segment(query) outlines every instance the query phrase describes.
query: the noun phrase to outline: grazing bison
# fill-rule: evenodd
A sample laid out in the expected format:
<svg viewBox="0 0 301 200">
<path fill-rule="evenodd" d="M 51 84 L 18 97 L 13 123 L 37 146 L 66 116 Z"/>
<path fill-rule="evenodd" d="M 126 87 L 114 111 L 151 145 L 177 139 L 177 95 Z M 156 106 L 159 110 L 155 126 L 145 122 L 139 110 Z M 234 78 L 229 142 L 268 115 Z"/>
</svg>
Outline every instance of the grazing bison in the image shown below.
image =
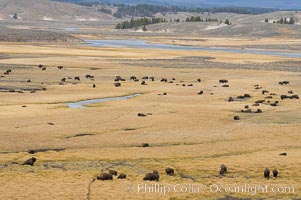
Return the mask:
<svg viewBox="0 0 301 200">
<path fill-rule="evenodd" d="M 226 85 L 221 86 L 224 87 L 228 88 L 230 86 L 226 84 Z"/>
<path fill-rule="evenodd" d="M 44 67 L 41 63 L 40 65 L 39 63 L 38 68 L 43 68 Z"/>
<path fill-rule="evenodd" d="M 29 159 L 24 162 L 23 165 L 28 165 L 33 166 L 37 159 L 34 157 L 33 157 Z"/>
<path fill-rule="evenodd" d="M 260 109 L 256 109 L 258 110 L 254 112 L 256 113 L 260 113 L 264 112 Z"/>
<path fill-rule="evenodd" d="M 169 168 L 169 167 L 165 169 L 166 174 L 172 176 L 174 175 L 174 169 L 173 168 Z"/>
<path fill-rule="evenodd" d="M 189 84 L 186 86 L 188 86 L 192 87 L 193 85 L 194 84 Z"/>
<path fill-rule="evenodd" d="M 264 178 L 269 179 L 270 177 L 270 170 L 267 168 L 265 168 L 264 173 Z"/>
<path fill-rule="evenodd" d="M 147 143 L 142 143 L 141 147 L 142 146 L 143 147 L 147 147 L 151 146 Z"/>
<path fill-rule="evenodd" d="M 249 105 L 245 105 L 244 107 L 245 109 L 249 109 Z"/>
<path fill-rule="evenodd" d="M 119 83 L 114 83 L 115 87 L 120 87 L 121 85 L 121 83 L 117 82 Z"/>
<path fill-rule="evenodd" d="M 32 81 L 29 79 L 26 81 L 29 83 Z"/>
<path fill-rule="evenodd" d="M 121 179 L 126 179 L 126 174 L 122 173 L 116 178 Z"/>
<path fill-rule="evenodd" d="M 146 117 L 147 115 L 143 113 L 138 113 L 138 117 Z"/>
<path fill-rule="evenodd" d="M 287 81 L 282 81 L 278 83 L 281 85 L 287 85 L 291 82 Z"/>
<path fill-rule="evenodd" d="M 220 81 L 219 79 L 219 83 L 225 84 L 223 83 L 228 83 L 229 81 L 225 79 L 221 79 Z"/>
<path fill-rule="evenodd" d="M 266 94 L 264 93 L 269 93 L 269 91 L 267 90 L 262 90 L 262 95 Z"/>
<path fill-rule="evenodd" d="M 169 81 L 165 78 L 163 78 L 162 77 L 161 82 L 167 82 Z"/>
<path fill-rule="evenodd" d="M 234 120 L 240 120 L 240 117 L 238 116 L 234 116 Z"/>
<path fill-rule="evenodd" d="M 142 80 L 141 85 L 147 85 L 147 84 L 144 80 L 143 82 Z"/>
<path fill-rule="evenodd" d="M 64 68 L 63 66 L 58 66 L 58 70 L 59 68 L 60 70 Z"/>
<path fill-rule="evenodd" d="M 109 170 L 109 174 L 116 176 L 117 176 L 118 172 L 115 170 Z"/>
<path fill-rule="evenodd" d="M 13 70 L 9 69 L 4 72 L 5 75 L 9 75 L 12 71 Z"/>
<path fill-rule="evenodd" d="M 247 109 L 245 110 L 241 110 L 241 112 L 248 113 L 252 113 L 252 110 L 251 109 Z"/>
<path fill-rule="evenodd" d="M 279 105 L 275 102 L 271 104 L 270 105 L 274 107 L 278 106 Z"/>
<path fill-rule="evenodd" d="M 131 75 L 130 80 L 134 80 L 133 81 L 137 79 L 137 77 L 136 76 L 132 76 Z"/>
<path fill-rule="evenodd" d="M 149 77 L 150 80 L 154 82 L 155 80 L 155 78 L 153 77 Z"/>
<path fill-rule="evenodd" d="M 219 173 L 220 175 L 224 175 L 227 171 L 227 167 L 223 164 L 219 167 L 221 168 Z"/>
<path fill-rule="evenodd" d="M 228 100 L 228 102 L 233 102 L 234 101 L 233 97 L 229 97 Z"/>
<path fill-rule="evenodd" d="M 85 75 L 85 78 L 88 79 L 94 79 L 94 76 L 93 76 L 89 74 Z"/>
<path fill-rule="evenodd" d="M 201 95 L 205 93 L 203 91 L 199 91 L 198 94 L 199 95 Z"/>
<path fill-rule="evenodd" d="M 109 180 L 113 180 L 113 176 L 111 174 L 107 173 L 99 173 L 101 174 L 97 176 L 97 180 L 103 180 L 101 181 Z"/>
<path fill-rule="evenodd" d="M 44 71 L 48 68 L 45 67 L 43 67 L 42 70 Z"/>
<path fill-rule="evenodd" d="M 288 91 L 289 94 L 293 94 L 294 92 L 291 90 Z"/>
<path fill-rule="evenodd" d="M 283 153 L 278 154 L 281 156 L 287 156 L 287 153 L 285 152 Z"/>
<path fill-rule="evenodd" d="M 201 79 L 197 79 L 197 82 L 201 82 Z"/>
<path fill-rule="evenodd" d="M 62 78 L 61 81 L 62 82 L 66 82 L 66 78 Z"/>
<path fill-rule="evenodd" d="M 78 76 L 77 76 L 73 79 L 79 81 L 80 81 L 80 77 Z"/>
<path fill-rule="evenodd" d="M 273 177 L 277 178 L 278 174 L 278 170 L 275 168 L 273 171 Z"/>
<path fill-rule="evenodd" d="M 251 95 L 249 94 L 244 94 L 244 97 L 247 98 L 251 98 Z"/>
<path fill-rule="evenodd" d="M 143 75 L 142 80 L 148 80 L 150 78 L 148 76 L 144 76 Z"/>
<path fill-rule="evenodd" d="M 257 104 L 264 103 L 266 101 L 264 100 L 258 100 L 254 102 Z"/>
<path fill-rule="evenodd" d="M 147 173 L 143 179 L 143 180 L 154 181 L 159 181 L 159 175 L 157 171 L 156 170 L 152 173 Z"/>
</svg>

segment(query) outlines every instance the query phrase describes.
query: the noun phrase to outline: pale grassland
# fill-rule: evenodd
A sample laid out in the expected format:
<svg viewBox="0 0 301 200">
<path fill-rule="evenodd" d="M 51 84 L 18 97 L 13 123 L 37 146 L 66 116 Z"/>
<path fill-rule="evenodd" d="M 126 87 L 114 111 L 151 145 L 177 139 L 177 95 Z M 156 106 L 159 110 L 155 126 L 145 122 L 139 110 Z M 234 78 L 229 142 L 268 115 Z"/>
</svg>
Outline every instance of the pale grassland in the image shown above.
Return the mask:
<svg viewBox="0 0 301 200">
<path fill-rule="evenodd" d="M 254 85 L 259 84 L 264 88 L 279 95 L 291 90 L 301 95 L 301 83 L 300 74 L 288 72 L 214 69 L 178 69 L 154 67 L 150 68 L 129 67 L 103 58 L 147 58 L 209 55 L 217 58 L 216 62 L 224 61 L 241 63 L 254 61 L 255 56 L 225 53 L 191 52 L 180 52 L 157 50 L 70 47 L 15 45 L 0 45 L 0 53 L 19 55 L 37 55 L 37 57 L 4 59 L 0 60 L 1 64 L 34 65 L 42 63 L 49 67 L 43 72 L 35 66 L 16 69 L 12 66 L 13 74 L 4 79 L 0 79 L 1 86 L 41 86 L 41 81 L 48 90 L 35 93 L 0 93 L 0 186 L 0 199 L 87 199 L 88 186 L 92 179 L 102 170 L 115 169 L 128 175 L 128 180 L 96 181 L 91 184 L 89 199 L 215 199 L 226 195 L 240 197 L 279 199 L 301 198 L 301 143 L 300 138 L 301 118 L 301 107 L 300 100 L 288 100 L 281 102 L 279 107 L 264 105 L 257 107 L 263 109 L 263 114 L 244 114 L 238 112 L 246 105 L 250 105 L 256 100 L 264 98 L 260 90 L 255 90 Z M 160 184 L 193 183 L 197 185 L 223 184 L 227 185 L 242 184 L 290 185 L 295 187 L 295 194 L 259 194 L 254 196 L 246 194 L 215 194 L 207 190 L 201 194 L 185 193 L 172 193 L 165 196 L 158 194 L 129 193 L 125 190 L 129 184 L 135 187 L 142 182 L 144 174 L 156 169 L 160 172 Z M 83 109 L 71 109 L 66 107 L 64 102 L 72 102 L 80 100 L 127 95 L 140 92 L 142 95 L 129 100 L 113 101 L 90 106 Z M 113 79 L 117 74 L 128 79 L 132 75 L 139 77 L 146 75 L 157 77 L 155 82 L 147 81 L 148 86 L 142 86 L 138 83 L 127 81 L 119 88 L 114 88 Z M 66 148 L 65 151 L 55 152 L 51 151 L 34 154 L 37 159 L 36 166 L 32 167 L 9 164 L 13 162 L 21 162 L 32 156 L 24 151 L 41 148 Z M 268 180 L 263 179 L 263 171 L 265 167 L 279 169 L 279 178 Z M 77 84 L 58 85 L 59 79 L 69 76 L 81 76 L 82 81 Z M 229 96 L 242 95 L 246 93 L 252 94 L 252 99 L 230 103 L 226 101 Z M 221 164 L 227 164 L 229 172 L 223 179 L 217 175 Z M 265 62 L 281 59 L 267 56 L 256 56 L 256 62 Z M 165 167 L 174 167 L 177 174 L 172 178 L 164 174 Z M 218 83 L 218 79 L 229 79 L 230 88 L 224 88 Z M 85 74 L 95 75 L 96 88 L 92 88 L 93 81 L 84 79 Z M 176 78 L 175 83 L 171 84 L 158 82 L 162 78 Z M 288 86 L 279 86 L 278 81 L 288 80 L 292 83 Z M 138 112 L 154 114 L 144 118 L 137 117 Z M 180 82 L 193 83 L 194 87 L 182 87 Z M 142 142 L 149 142 L 150 148 L 140 148 Z M 241 121 L 233 121 L 233 115 L 241 115 Z M 71 137 L 81 133 L 92 134 L 81 137 Z M 66 69 L 58 70 L 56 65 L 64 65 Z M 287 152 L 288 156 L 278 156 L 283 152 Z M 167 96 L 156 95 L 167 91 Z M 198 96 L 200 90 L 204 90 L 204 95 Z M 21 82 L 30 78 L 32 83 Z M 197 78 L 202 78 L 202 83 L 196 82 Z M 271 100 L 280 100 L 278 95 Z M 89 70 L 95 67 L 99 70 Z"/>
</svg>

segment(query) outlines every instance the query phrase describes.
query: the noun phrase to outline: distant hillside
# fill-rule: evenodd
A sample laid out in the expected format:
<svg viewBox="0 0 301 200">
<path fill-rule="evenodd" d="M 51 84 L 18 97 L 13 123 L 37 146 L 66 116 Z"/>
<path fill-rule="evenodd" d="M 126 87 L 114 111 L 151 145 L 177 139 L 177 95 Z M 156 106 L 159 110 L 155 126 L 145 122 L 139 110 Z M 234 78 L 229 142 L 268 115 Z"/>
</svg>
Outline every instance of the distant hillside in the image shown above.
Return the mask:
<svg viewBox="0 0 301 200">
<path fill-rule="evenodd" d="M 3 27 L 0 26 L 0 42 L 64 42 L 71 43 L 75 42 L 77 43 L 82 41 L 72 36 L 67 35 L 63 33 L 61 33 L 37 30 L 19 29 L 15 29 Z"/>
<path fill-rule="evenodd" d="M 93 21 L 108 20 L 113 18 L 111 15 L 100 12 L 96 9 L 91 7 L 76 5 L 77 4 L 68 3 L 56 2 L 48 0 L 0 0 L 0 20 L 32 20 L 55 21 Z"/>
<path fill-rule="evenodd" d="M 119 4 L 148 4 L 169 5 L 173 5 L 189 7 L 250 7 L 265 8 L 284 9 L 282 10 L 288 9 L 290 10 L 301 9 L 301 1 L 299 0 L 286 0 L 288 1 L 280 0 L 209 0 L 211 1 L 205 0 L 167 0 L 169 1 L 163 0 L 104 0 L 106 1 L 100 0 L 57 0 L 60 1 L 65 1 L 77 3 L 80 2 L 91 2 L 96 1 L 103 2 L 107 2 Z"/>
</svg>

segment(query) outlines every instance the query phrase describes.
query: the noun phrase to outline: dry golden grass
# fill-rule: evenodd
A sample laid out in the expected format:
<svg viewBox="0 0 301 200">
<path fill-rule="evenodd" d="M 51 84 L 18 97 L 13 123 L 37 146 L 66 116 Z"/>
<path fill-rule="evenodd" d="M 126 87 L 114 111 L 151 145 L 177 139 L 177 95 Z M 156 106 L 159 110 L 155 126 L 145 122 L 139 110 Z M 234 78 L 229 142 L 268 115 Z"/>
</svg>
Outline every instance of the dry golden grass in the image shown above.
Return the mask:
<svg viewBox="0 0 301 200">
<path fill-rule="evenodd" d="M 0 93 L 0 186 L 0 199 L 87 199 L 89 185 L 94 177 L 102 170 L 115 169 L 128 175 L 128 180 L 96 181 L 90 185 L 89 199 L 214 199 L 226 196 L 278 199 L 300 198 L 301 168 L 300 150 L 301 106 L 299 99 L 282 101 L 278 107 L 263 105 L 258 108 L 264 109 L 262 114 L 245 114 L 238 112 L 246 105 L 250 105 L 256 100 L 264 98 L 260 90 L 255 90 L 254 85 L 259 84 L 264 88 L 279 95 L 286 94 L 288 90 L 292 90 L 297 94 L 301 94 L 301 79 L 298 73 L 264 71 L 212 69 L 192 69 L 144 68 L 124 66 L 103 58 L 152 58 L 162 55 L 163 51 L 131 49 L 115 49 L 38 46 L 23 45 L 17 46 L 0 45 L 0 52 L 8 54 L 37 55 L 32 58 L 21 58 L 1 59 L 0 63 L 26 65 L 44 64 L 49 67 L 44 72 L 35 67 L 16 68 L 12 66 L 13 74 L 4 79 L 0 79 L 0 86 L 47 87 L 48 90 L 35 93 Z M 191 193 L 171 193 L 165 196 L 157 193 L 147 194 L 137 192 L 137 184 L 150 183 L 142 181 L 144 174 L 155 169 L 159 170 L 161 180 L 157 183 L 168 185 L 193 183 L 200 186 L 213 184 L 238 185 L 246 184 L 290 185 L 295 187 L 295 194 L 240 194 L 211 193 L 208 188 L 199 194 Z M 64 106 L 66 102 L 105 97 L 121 96 L 135 93 L 142 93 L 138 97 L 128 100 L 114 101 L 96 104 L 82 109 L 71 109 Z M 138 83 L 127 81 L 119 88 L 114 87 L 113 80 L 116 75 L 120 75 L 128 79 L 132 75 L 139 77 L 146 75 L 157 77 L 155 82 L 147 81 L 148 85 L 142 86 Z M 51 151 L 34 154 L 38 161 L 34 167 L 9 164 L 13 162 L 22 162 L 31 156 L 26 150 L 42 148 L 65 148 L 66 150 L 58 152 Z M 248 55 L 221 54 L 217 61 L 241 62 L 245 59 L 254 59 Z M 263 171 L 265 167 L 279 169 L 279 178 L 268 180 L 263 179 Z M 61 78 L 69 76 L 81 76 L 82 81 L 76 84 L 57 85 Z M 228 103 L 228 96 L 242 95 L 246 93 L 253 95 L 250 100 Z M 164 57 L 187 56 L 189 52 L 181 52 L 165 51 Z M 220 164 L 227 164 L 229 172 L 224 178 L 218 176 Z M 164 174 L 165 167 L 174 167 L 177 174 L 172 178 Z M 224 88 L 218 83 L 218 79 L 229 79 L 231 88 Z M 96 88 L 92 88 L 93 81 L 84 79 L 85 74 L 95 75 Z M 170 79 L 174 77 L 176 81 L 172 84 L 158 82 L 163 77 Z M 288 86 L 279 86 L 278 81 L 288 80 L 292 83 Z M 153 114 L 144 118 L 136 117 L 139 112 Z M 275 59 L 272 57 L 258 56 L 259 60 L 266 61 Z M 180 82 L 193 83 L 194 87 L 182 87 Z M 233 115 L 241 115 L 241 121 L 233 121 Z M 145 141 L 152 147 L 146 148 L 139 147 Z M 129 185 L 134 186 L 134 192 L 126 192 Z M 66 69 L 58 70 L 56 65 L 64 65 Z M 278 156 L 283 152 L 288 152 L 288 157 Z M 83 137 L 73 137 L 79 134 L 91 134 Z M 204 95 L 196 95 L 199 90 L 204 90 Z M 168 96 L 159 96 L 159 94 L 167 91 Z M 202 78 L 202 83 L 196 82 L 197 78 Z M 32 83 L 23 82 L 30 78 Z M 272 100 L 279 100 L 278 95 Z M 99 70 L 89 70 L 95 67 Z M 200 55 L 207 55 L 205 51 Z"/>
</svg>

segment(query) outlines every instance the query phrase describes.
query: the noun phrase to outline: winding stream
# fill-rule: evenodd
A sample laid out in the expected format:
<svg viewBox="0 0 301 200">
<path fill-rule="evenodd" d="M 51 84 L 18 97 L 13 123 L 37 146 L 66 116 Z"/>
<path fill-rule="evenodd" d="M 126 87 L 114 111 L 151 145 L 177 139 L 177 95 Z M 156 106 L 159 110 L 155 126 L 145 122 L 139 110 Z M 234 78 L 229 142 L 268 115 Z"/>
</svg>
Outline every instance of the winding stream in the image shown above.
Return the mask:
<svg viewBox="0 0 301 200">
<path fill-rule="evenodd" d="M 101 98 L 86 100 L 76 102 L 66 103 L 66 105 L 70 108 L 84 108 L 88 105 L 89 105 L 97 103 L 105 102 L 110 101 L 125 100 L 133 98 L 138 96 L 141 94 L 134 94 L 130 95 L 117 97 Z"/>
<path fill-rule="evenodd" d="M 170 50 L 174 50 L 197 51 L 204 51 L 219 52 L 242 53 L 260 55 L 266 55 L 283 57 L 292 58 L 301 58 L 301 53 L 285 52 L 279 51 L 275 51 L 260 49 L 259 50 L 255 49 L 242 49 L 228 48 L 208 47 L 186 46 L 177 45 L 165 44 L 150 43 L 146 41 L 142 40 L 85 40 L 85 46 L 100 47 L 113 47 L 126 48 L 130 47 L 139 48 L 162 49 Z"/>
</svg>

